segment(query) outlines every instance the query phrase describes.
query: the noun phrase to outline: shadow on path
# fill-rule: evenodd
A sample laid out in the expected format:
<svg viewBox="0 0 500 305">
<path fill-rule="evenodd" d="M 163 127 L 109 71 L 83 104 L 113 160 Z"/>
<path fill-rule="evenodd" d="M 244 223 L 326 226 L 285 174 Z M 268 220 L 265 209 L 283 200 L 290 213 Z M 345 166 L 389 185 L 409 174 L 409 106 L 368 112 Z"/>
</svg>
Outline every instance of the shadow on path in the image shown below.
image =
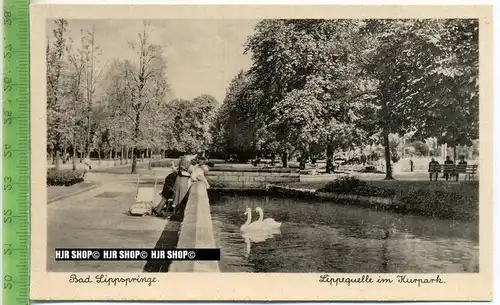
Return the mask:
<svg viewBox="0 0 500 305">
<path fill-rule="evenodd" d="M 154 248 L 155 249 L 172 249 L 176 248 L 178 242 L 179 236 L 178 234 L 181 222 L 177 221 L 168 221 L 161 235 Z M 148 260 L 143 269 L 144 272 L 168 272 L 169 267 L 172 261 L 170 260 Z"/>
</svg>

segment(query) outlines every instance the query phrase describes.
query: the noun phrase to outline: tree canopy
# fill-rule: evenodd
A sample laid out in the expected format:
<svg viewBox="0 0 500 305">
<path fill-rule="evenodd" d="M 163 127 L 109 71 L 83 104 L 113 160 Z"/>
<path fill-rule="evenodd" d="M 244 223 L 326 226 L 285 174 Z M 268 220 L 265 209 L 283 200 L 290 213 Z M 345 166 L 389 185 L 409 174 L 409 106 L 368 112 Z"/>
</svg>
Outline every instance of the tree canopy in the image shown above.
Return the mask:
<svg viewBox="0 0 500 305">
<path fill-rule="evenodd" d="M 392 178 L 390 160 L 398 158 L 398 150 L 393 142 L 401 135 L 410 134 L 417 150 L 424 155 L 434 149 L 425 142 L 434 137 L 437 144 L 472 145 L 479 134 L 479 70 L 478 21 L 470 19 L 369 19 L 365 20 L 285 19 L 261 20 L 242 48 L 252 59 L 251 67 L 236 74 L 227 87 L 225 97 L 221 104 L 212 96 L 204 93 L 191 100 L 170 97 L 168 61 L 164 56 L 165 47 L 152 41 L 147 21 L 130 46 L 134 58 L 117 57 L 109 64 L 103 63 L 93 27 L 82 33 L 79 43 L 72 42 L 67 33 L 70 26 L 67 20 L 57 19 L 47 46 L 48 151 L 57 159 L 68 150 L 73 150 L 73 159 L 92 153 L 126 160 L 132 155 L 134 172 L 137 157 L 144 153 L 160 152 L 208 153 L 245 161 L 251 158 L 280 155 L 285 167 L 291 155 L 303 160 L 327 157 L 327 171 L 333 169 L 333 156 L 337 152 L 383 144 L 386 163 L 386 178 Z"/>
</svg>

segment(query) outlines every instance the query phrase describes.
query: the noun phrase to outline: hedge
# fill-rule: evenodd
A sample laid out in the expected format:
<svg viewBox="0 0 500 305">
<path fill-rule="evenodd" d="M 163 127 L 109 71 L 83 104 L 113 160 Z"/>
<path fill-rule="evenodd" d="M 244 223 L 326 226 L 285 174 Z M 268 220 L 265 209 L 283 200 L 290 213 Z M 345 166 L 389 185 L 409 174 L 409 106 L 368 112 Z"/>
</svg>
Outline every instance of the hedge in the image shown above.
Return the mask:
<svg viewBox="0 0 500 305">
<path fill-rule="evenodd" d="M 47 186 L 70 186 L 84 181 L 85 170 L 57 170 L 52 168 L 47 170 Z"/>
<path fill-rule="evenodd" d="M 166 167 L 170 167 L 172 163 L 176 166 L 178 166 L 179 162 L 179 160 L 157 160 L 151 162 L 151 167 L 157 168 Z M 215 166 L 214 162 L 210 161 L 206 162 L 205 160 L 200 160 L 204 162 L 208 165 L 208 166 L 212 168 Z M 196 161 L 194 158 L 191 162 L 191 164 L 196 163 Z"/>
<path fill-rule="evenodd" d="M 300 171 L 289 168 L 269 167 L 270 168 L 260 167 L 232 167 L 229 165 L 219 164 L 221 165 L 215 165 L 218 163 L 213 161 L 209 161 L 205 163 L 210 167 L 211 167 L 210 171 L 238 172 L 254 172 L 277 173 L 296 173 Z M 170 164 L 173 162 L 175 166 L 178 166 L 179 160 L 158 160 L 151 162 L 151 167 L 157 168 L 166 167 L 170 167 Z"/>
<path fill-rule="evenodd" d="M 462 194 L 453 192 L 439 191 L 430 192 L 425 190 L 412 190 L 401 194 L 398 199 L 405 204 L 408 210 L 418 210 L 422 215 L 426 216 L 446 218 L 459 217 L 465 219 L 475 219 L 477 216 L 479 211 L 477 202 L 464 197 Z"/>
<path fill-rule="evenodd" d="M 321 192 L 341 194 L 348 194 L 364 196 L 368 196 L 389 198 L 393 198 L 396 194 L 395 190 L 391 189 L 381 188 L 369 185 L 365 182 L 358 179 L 354 177 L 342 177 L 328 183 L 322 188 L 317 191 Z"/>
</svg>

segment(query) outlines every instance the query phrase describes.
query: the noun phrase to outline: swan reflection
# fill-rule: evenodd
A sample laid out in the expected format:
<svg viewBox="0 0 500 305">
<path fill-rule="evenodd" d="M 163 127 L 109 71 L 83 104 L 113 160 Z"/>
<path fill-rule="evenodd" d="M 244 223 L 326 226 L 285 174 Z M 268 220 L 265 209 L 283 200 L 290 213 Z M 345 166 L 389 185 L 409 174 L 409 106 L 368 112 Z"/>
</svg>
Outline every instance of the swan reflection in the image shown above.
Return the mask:
<svg viewBox="0 0 500 305">
<path fill-rule="evenodd" d="M 273 218 L 268 218 L 264 219 L 263 212 L 263 208 L 258 207 L 254 210 L 259 214 L 259 218 L 257 221 L 251 222 L 252 215 L 252 211 L 249 207 L 244 214 L 247 216 L 247 221 L 241 226 L 242 236 L 244 239 L 246 246 L 246 256 L 250 255 L 251 247 L 251 243 L 259 243 L 271 238 L 277 235 L 281 234 L 281 222 L 276 222 Z"/>
</svg>

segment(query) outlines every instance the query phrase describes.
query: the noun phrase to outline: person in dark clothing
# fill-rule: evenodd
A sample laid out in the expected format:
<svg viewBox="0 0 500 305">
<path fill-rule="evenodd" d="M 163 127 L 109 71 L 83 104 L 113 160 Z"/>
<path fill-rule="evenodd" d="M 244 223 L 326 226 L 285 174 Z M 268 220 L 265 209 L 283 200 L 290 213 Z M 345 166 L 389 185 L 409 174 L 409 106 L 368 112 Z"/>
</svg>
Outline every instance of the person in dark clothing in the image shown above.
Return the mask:
<svg viewBox="0 0 500 305">
<path fill-rule="evenodd" d="M 410 170 L 412 173 L 414 169 L 414 165 L 413 160 L 410 159 Z"/>
<path fill-rule="evenodd" d="M 445 165 L 452 165 L 454 164 L 453 160 L 451 160 L 449 156 L 447 156 L 445 161 L 444 162 Z M 443 176 L 446 180 L 447 181 L 449 180 L 450 176 L 451 175 L 447 172 L 446 171 L 443 175 Z"/>
<path fill-rule="evenodd" d="M 465 175 L 467 176 L 468 175 L 466 171 L 467 166 L 467 161 L 465 160 L 465 156 L 461 155 L 459 158 L 460 162 L 459 160 L 458 164 L 462 171 L 465 171 Z M 457 171 L 456 175 L 456 179 L 458 182 L 459 178 L 459 174 Z"/>
<path fill-rule="evenodd" d="M 166 206 L 168 202 L 168 200 L 173 198 L 174 194 L 174 186 L 177 179 L 178 173 L 175 167 L 172 163 L 171 166 L 173 170 L 173 172 L 166 176 L 164 183 L 163 188 L 160 194 L 162 198 L 159 204 L 153 209 L 156 214 L 160 216 L 164 216 L 162 212 L 163 210 Z"/>
<path fill-rule="evenodd" d="M 439 161 L 438 163 L 433 157 L 429 163 L 429 177 L 431 182 L 434 174 L 435 180 L 433 181 L 437 181 L 438 176 L 438 172 L 431 170 L 431 168 L 437 165 L 439 165 Z"/>
</svg>

